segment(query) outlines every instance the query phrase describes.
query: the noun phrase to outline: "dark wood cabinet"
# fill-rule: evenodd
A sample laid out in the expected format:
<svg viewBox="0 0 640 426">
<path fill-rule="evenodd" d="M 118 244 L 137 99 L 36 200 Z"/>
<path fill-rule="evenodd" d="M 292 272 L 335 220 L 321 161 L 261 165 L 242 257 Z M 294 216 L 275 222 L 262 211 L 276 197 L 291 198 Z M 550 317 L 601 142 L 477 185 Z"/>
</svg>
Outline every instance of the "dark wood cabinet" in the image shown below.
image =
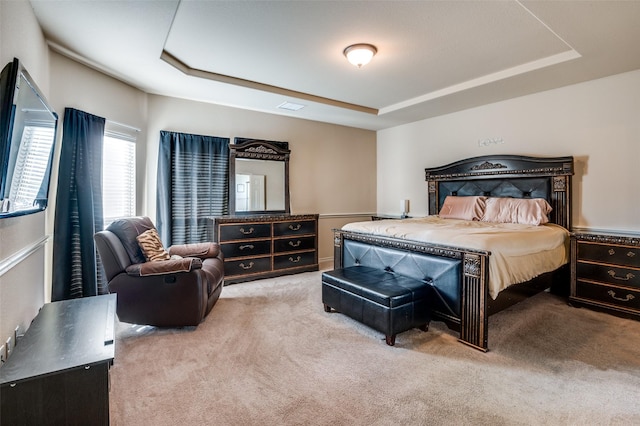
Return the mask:
<svg viewBox="0 0 640 426">
<path fill-rule="evenodd" d="M 570 300 L 572 304 L 589 307 L 626 317 L 640 320 L 640 235 L 621 235 L 590 233 L 573 233 L 571 237 L 571 287 Z"/>
<path fill-rule="evenodd" d="M 212 218 L 213 240 L 220 244 L 225 260 L 225 283 L 229 284 L 295 273 L 318 270 L 318 214 L 300 215 L 278 214 L 274 215 L 226 216 Z"/>
<path fill-rule="evenodd" d="M 5 364 L 0 369 L 0 389 L 1 409 L 0 416 L 2 424 L 37 425 L 56 424 L 109 425 L 109 369 L 113 362 L 115 348 L 114 333 L 116 305 L 116 294 L 56 302 L 45 304 Z"/>
</svg>

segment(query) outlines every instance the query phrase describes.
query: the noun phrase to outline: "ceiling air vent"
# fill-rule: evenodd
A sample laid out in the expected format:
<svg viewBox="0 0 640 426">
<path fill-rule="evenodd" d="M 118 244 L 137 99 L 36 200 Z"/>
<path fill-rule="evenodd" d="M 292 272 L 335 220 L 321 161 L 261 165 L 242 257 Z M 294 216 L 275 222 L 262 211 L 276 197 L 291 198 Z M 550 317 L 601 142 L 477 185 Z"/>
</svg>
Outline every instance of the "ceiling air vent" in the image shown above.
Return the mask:
<svg viewBox="0 0 640 426">
<path fill-rule="evenodd" d="M 276 108 L 293 111 L 297 111 L 305 107 L 305 105 L 298 104 L 285 101 Z"/>
</svg>

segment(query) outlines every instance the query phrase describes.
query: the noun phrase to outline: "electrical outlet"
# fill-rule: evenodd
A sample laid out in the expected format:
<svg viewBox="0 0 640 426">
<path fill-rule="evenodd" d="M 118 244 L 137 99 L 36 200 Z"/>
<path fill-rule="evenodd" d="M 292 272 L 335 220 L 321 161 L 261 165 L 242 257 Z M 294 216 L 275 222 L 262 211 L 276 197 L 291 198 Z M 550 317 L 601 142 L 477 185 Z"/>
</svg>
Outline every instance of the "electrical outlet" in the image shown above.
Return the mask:
<svg viewBox="0 0 640 426">
<path fill-rule="evenodd" d="M 6 340 L 6 356 L 7 360 L 10 355 L 13 349 L 13 339 L 14 338 L 10 337 Z"/>
<path fill-rule="evenodd" d="M 1 345 L 3 346 L 0 346 L 0 364 L 4 363 L 6 360 L 7 359 L 5 351 L 6 348 L 5 345 Z"/>
<path fill-rule="evenodd" d="M 14 346 L 16 346 L 19 342 L 20 340 L 23 336 L 24 335 L 20 333 L 20 327 L 21 326 L 17 325 L 14 330 Z"/>
</svg>

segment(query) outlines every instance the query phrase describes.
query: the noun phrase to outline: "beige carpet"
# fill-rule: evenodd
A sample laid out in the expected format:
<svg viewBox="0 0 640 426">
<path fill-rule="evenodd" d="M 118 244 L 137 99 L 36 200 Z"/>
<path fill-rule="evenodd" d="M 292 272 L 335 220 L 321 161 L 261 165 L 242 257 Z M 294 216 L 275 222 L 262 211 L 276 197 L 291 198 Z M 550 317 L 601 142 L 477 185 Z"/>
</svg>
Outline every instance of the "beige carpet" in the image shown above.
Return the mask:
<svg viewBox="0 0 640 426">
<path fill-rule="evenodd" d="M 385 345 L 384 336 L 337 313 L 325 313 L 322 308 L 320 272 L 314 272 L 227 286 L 210 315 L 196 328 L 173 330 L 117 324 L 116 359 L 111 371 L 111 425 L 592 425 L 621 425 L 640 424 L 640 323 L 584 309 L 573 308 L 551 294 L 543 293 L 490 318 L 489 353 L 482 353 L 457 342 L 456 335 L 439 322 L 432 322 L 428 333 L 415 330 L 399 334 L 395 348 Z"/>
</svg>

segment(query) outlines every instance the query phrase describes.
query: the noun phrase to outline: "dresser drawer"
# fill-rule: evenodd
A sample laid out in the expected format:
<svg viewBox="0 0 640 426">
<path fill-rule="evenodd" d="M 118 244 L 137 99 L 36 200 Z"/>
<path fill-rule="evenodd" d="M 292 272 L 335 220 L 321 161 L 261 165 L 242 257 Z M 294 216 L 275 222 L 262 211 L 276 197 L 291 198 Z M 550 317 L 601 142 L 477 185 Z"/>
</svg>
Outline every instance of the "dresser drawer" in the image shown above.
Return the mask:
<svg viewBox="0 0 640 426">
<path fill-rule="evenodd" d="M 220 233 L 219 240 L 220 242 L 256 238 L 271 238 L 271 224 L 267 223 L 241 223 L 243 224 L 221 225 L 219 226 Z"/>
<path fill-rule="evenodd" d="M 586 262 L 579 260 L 576 266 L 577 279 L 586 279 L 610 284 L 640 288 L 640 270 L 629 268 L 622 266 Z"/>
<path fill-rule="evenodd" d="M 287 214 L 221 216 L 212 218 L 212 235 L 215 242 L 219 243 L 224 257 L 225 285 L 301 272 L 318 270 L 318 241 L 317 236 L 318 214 L 291 215 Z"/>
<path fill-rule="evenodd" d="M 294 253 L 283 255 L 279 255 L 274 257 L 274 269 L 283 269 L 299 267 L 308 265 L 312 265 L 316 263 L 316 254 L 315 250 L 310 252 Z"/>
<path fill-rule="evenodd" d="M 576 297 L 604 303 L 618 307 L 634 310 L 640 310 L 640 291 L 625 289 L 613 286 L 603 285 L 578 280 L 576 287 Z"/>
<path fill-rule="evenodd" d="M 313 236 L 309 236 L 307 237 L 302 237 L 286 238 L 274 240 L 274 253 L 281 253 L 300 250 L 315 249 L 316 245 L 316 238 Z"/>
<path fill-rule="evenodd" d="M 251 258 L 240 260 L 233 260 L 229 261 L 225 260 L 224 264 L 225 276 L 230 276 L 250 274 L 263 272 L 267 272 L 271 270 L 271 257 L 263 257 L 259 258 Z"/>
<path fill-rule="evenodd" d="M 252 256 L 263 255 L 269 255 L 271 252 L 271 240 L 252 240 L 250 241 L 245 241 L 230 243 L 225 243 L 221 244 L 221 249 L 224 255 L 225 259 L 231 259 L 229 258 Z"/>
<path fill-rule="evenodd" d="M 297 221 L 281 222 L 277 222 L 273 224 L 274 228 L 274 236 L 302 235 L 305 234 L 316 234 L 316 221 L 308 220 L 310 221 Z"/>
<path fill-rule="evenodd" d="M 578 251 L 577 255 L 579 259 L 628 266 L 633 266 L 640 267 L 640 248 L 606 244 L 580 242 L 578 245 Z"/>
</svg>

